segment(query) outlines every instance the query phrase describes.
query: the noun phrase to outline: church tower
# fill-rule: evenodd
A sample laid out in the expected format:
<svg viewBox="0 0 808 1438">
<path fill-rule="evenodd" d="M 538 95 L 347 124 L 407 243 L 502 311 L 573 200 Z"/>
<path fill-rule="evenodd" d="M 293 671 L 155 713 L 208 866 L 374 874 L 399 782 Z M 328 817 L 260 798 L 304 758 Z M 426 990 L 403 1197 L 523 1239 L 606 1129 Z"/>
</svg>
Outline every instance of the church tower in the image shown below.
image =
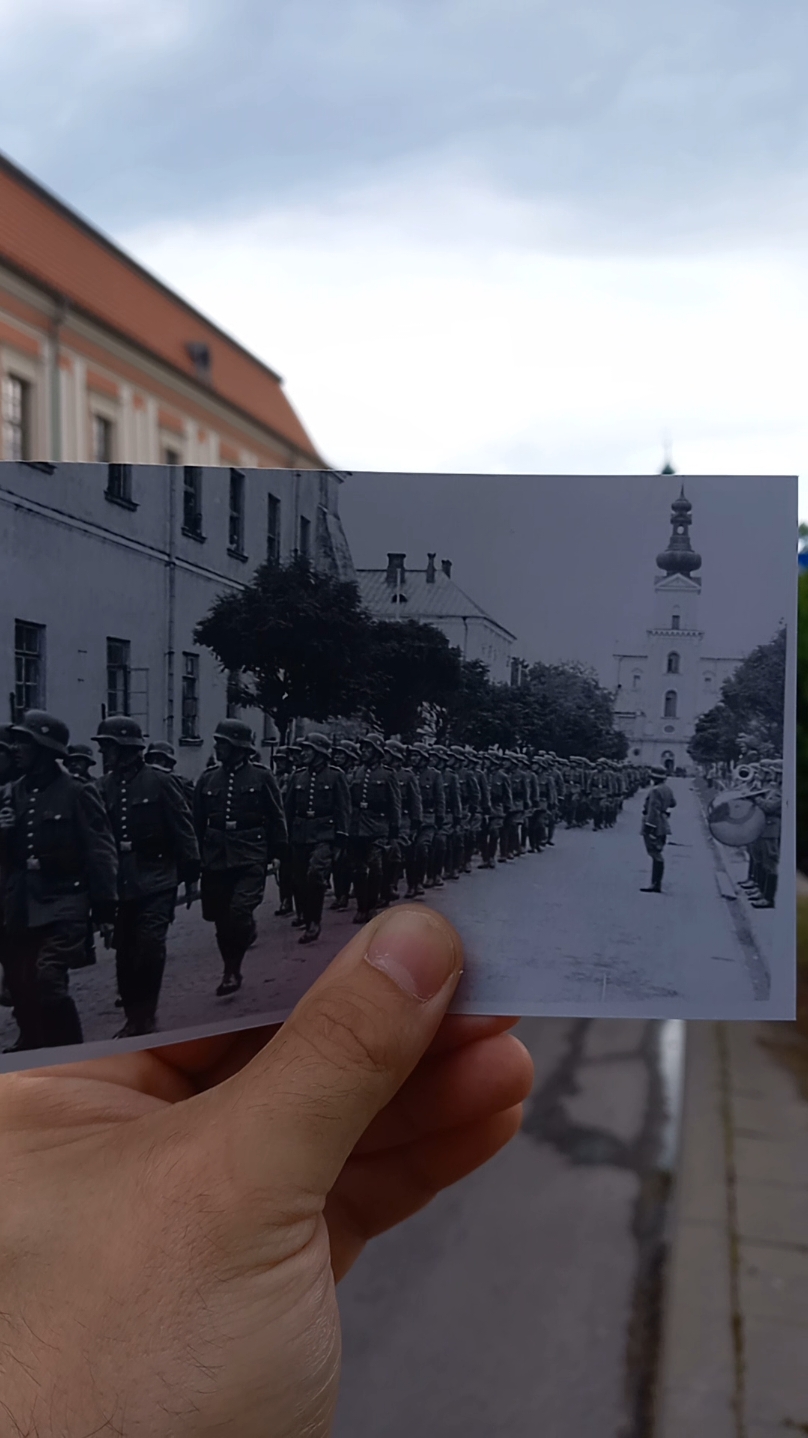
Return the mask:
<svg viewBox="0 0 808 1438">
<path fill-rule="evenodd" d="M 629 738 L 629 757 L 638 762 L 687 771 L 693 766 L 686 749 L 693 735 L 697 718 L 720 700 L 720 685 L 739 663 L 737 658 L 709 657 L 704 653 L 704 633 L 700 624 L 701 577 L 702 557 L 694 550 L 690 535 L 694 509 L 682 486 L 671 506 L 669 539 L 666 548 L 657 555 L 650 626 L 645 631 L 645 643 L 630 652 L 617 653 L 617 684 L 615 694 L 615 722 Z"/>
</svg>

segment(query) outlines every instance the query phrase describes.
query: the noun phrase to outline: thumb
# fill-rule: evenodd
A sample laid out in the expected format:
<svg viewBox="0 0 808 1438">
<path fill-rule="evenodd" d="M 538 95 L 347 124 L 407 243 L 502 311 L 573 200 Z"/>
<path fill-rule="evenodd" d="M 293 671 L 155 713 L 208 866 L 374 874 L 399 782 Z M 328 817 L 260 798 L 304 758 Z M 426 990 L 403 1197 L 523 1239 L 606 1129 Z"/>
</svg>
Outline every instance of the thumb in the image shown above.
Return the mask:
<svg viewBox="0 0 808 1438">
<path fill-rule="evenodd" d="M 421 907 L 402 907 L 380 916 L 355 936 L 302 998 L 275 1038 L 233 1081 L 231 1095 L 234 1148 L 242 1174 L 251 1186 L 283 1188 L 289 1193 L 324 1200 L 364 1130 L 405 1081 L 431 1043 L 461 977 L 462 950 L 456 931 L 439 914 Z"/>
</svg>

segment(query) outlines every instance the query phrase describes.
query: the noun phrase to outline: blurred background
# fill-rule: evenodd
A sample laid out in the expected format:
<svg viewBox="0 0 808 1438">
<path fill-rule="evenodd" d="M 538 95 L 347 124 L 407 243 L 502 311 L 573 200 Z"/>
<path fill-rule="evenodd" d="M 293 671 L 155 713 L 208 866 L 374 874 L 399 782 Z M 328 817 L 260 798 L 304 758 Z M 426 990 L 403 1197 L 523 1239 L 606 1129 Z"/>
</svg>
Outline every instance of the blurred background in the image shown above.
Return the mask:
<svg viewBox="0 0 808 1438">
<path fill-rule="evenodd" d="M 806 10 L 799 0 L 614 0 L 553 5 L 522 0 L 106 0 L 0 0 L 0 355 L 3 458 L 45 465 L 55 461 L 485 472 L 738 474 L 808 474 L 805 340 L 808 312 Z M 497 1161 L 368 1251 L 344 1286 L 345 1380 L 337 1433 L 355 1438 L 509 1435 L 551 1438 L 767 1438 L 808 1431 L 808 907 L 800 900 L 800 993 L 797 1023 L 765 1026 L 530 1020 L 519 1027 L 538 1068 L 523 1132 Z M 800 580 L 799 861 L 808 868 L 808 574 Z"/>
</svg>

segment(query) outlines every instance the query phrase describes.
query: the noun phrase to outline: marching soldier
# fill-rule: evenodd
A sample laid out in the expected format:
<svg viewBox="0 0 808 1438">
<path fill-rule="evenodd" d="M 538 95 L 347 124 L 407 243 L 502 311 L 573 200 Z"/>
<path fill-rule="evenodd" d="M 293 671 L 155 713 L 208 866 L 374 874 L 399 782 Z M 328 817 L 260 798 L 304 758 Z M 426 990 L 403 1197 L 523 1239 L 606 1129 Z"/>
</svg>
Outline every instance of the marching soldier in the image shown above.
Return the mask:
<svg viewBox="0 0 808 1438">
<path fill-rule="evenodd" d="M 488 756 L 488 782 L 490 801 L 490 815 L 486 846 L 483 855 L 483 866 L 494 870 L 497 857 L 497 849 L 499 846 L 499 862 L 506 862 L 507 854 L 506 821 L 512 810 L 512 799 L 509 777 L 503 755 L 493 749 Z"/>
<path fill-rule="evenodd" d="M 766 817 L 765 827 L 757 845 L 759 860 L 758 892 L 749 898 L 753 908 L 774 908 L 777 890 L 782 808 L 782 761 L 768 761 L 763 766 L 763 777 L 766 787 L 758 802 Z"/>
<path fill-rule="evenodd" d="M 118 908 L 113 938 L 119 996 L 126 1020 L 116 1037 L 126 1038 L 154 1032 L 157 1026 L 157 1008 L 165 968 L 167 932 L 174 918 L 178 884 L 183 883 L 188 908 L 196 895 L 200 869 L 199 852 L 188 807 L 172 775 L 144 762 L 145 742 L 138 722 L 120 714 L 101 721 L 95 739 L 101 751 L 104 773 L 99 785 L 109 819 L 118 851 Z"/>
<path fill-rule="evenodd" d="M 464 851 L 465 825 L 466 812 L 463 801 L 463 794 L 459 771 L 460 757 L 463 753 L 454 746 L 443 750 L 446 762 L 444 778 L 447 822 L 445 875 L 446 880 L 455 881 L 459 880 Z"/>
<path fill-rule="evenodd" d="M 7 789 L 0 813 L 0 867 L 3 877 L 3 910 L 5 926 L 5 973 L 20 1033 L 11 1051 L 79 1044 L 84 1040 L 78 1012 L 69 991 L 69 968 L 84 965 L 89 915 L 101 925 L 110 925 L 115 916 L 117 863 L 114 841 L 101 799 L 93 785 L 79 783 L 58 764 L 68 756 L 68 726 L 44 711 L 28 711 L 11 730 L 20 777 Z"/>
<path fill-rule="evenodd" d="M 423 813 L 420 787 L 413 770 L 407 763 L 407 749 L 398 740 L 392 739 L 385 742 L 385 756 L 398 781 L 401 799 L 401 825 L 399 838 L 389 844 L 386 857 L 385 896 L 389 903 L 398 899 L 398 886 L 403 872 L 411 870 L 411 850 L 423 820 Z M 406 897 L 411 898 L 415 896 L 409 885 Z"/>
<path fill-rule="evenodd" d="M 475 770 L 475 774 L 480 794 L 479 827 L 476 833 L 476 849 L 480 856 L 480 863 L 478 867 L 483 868 L 494 867 L 486 863 L 489 841 L 489 832 L 492 816 L 490 786 L 487 766 L 484 755 L 474 752 L 473 762 Z"/>
<path fill-rule="evenodd" d="M 291 850 L 288 846 L 277 861 L 277 880 L 279 900 L 278 906 L 274 912 L 276 917 L 290 917 L 295 913 L 293 897 L 294 893 Z M 277 746 L 274 758 L 274 771 L 283 804 L 294 773 L 294 766 L 289 748 L 285 746 Z"/>
<path fill-rule="evenodd" d="M 445 800 L 442 776 L 434 762 L 432 752 L 427 745 L 418 743 L 409 747 L 416 781 L 419 789 L 421 806 L 421 821 L 411 846 L 407 879 L 408 887 L 405 897 L 410 899 L 421 897 L 427 888 L 435 887 L 436 875 L 434 866 L 436 835 L 445 822 Z"/>
<path fill-rule="evenodd" d="M 642 821 L 642 835 L 647 853 L 652 859 L 652 877 L 650 885 L 642 889 L 642 892 L 660 893 L 664 869 L 663 853 L 666 841 L 670 832 L 669 811 L 676 806 L 676 800 L 667 782 L 667 770 L 655 767 L 652 771 L 654 786 L 645 797 Z"/>
<path fill-rule="evenodd" d="M 347 846 L 350 821 L 350 797 L 344 773 L 330 762 L 330 742 L 324 734 L 312 733 L 301 742 L 309 757 L 307 769 L 298 769 L 290 781 L 285 798 L 285 812 L 292 848 L 293 885 L 306 928 L 298 942 L 308 944 L 319 939 L 325 892 L 337 853 Z"/>
<path fill-rule="evenodd" d="M 360 762 L 353 774 L 350 785 L 352 812 L 349 844 L 358 909 L 354 919 L 355 924 L 366 923 L 378 904 L 383 880 L 383 858 L 385 845 L 398 838 L 401 822 L 401 798 L 398 782 L 394 774 L 384 763 L 384 741 L 379 735 L 369 734 L 360 739 Z"/>
<path fill-rule="evenodd" d="M 173 745 L 167 741 L 151 741 L 145 753 L 145 760 L 146 764 L 169 774 L 174 778 L 188 807 L 192 809 L 195 786 L 193 780 L 176 773 L 176 756 Z"/>
<path fill-rule="evenodd" d="M 63 761 L 63 766 L 70 775 L 78 781 L 84 783 L 92 783 L 96 781 L 90 771 L 96 766 L 96 760 L 94 752 L 89 744 L 75 743 L 68 746 L 67 755 Z"/>
<path fill-rule="evenodd" d="M 334 890 L 334 898 L 330 907 L 339 912 L 345 912 L 349 906 L 352 877 L 350 855 L 348 843 L 337 846 L 332 873 L 332 879 Z M 358 746 L 348 739 L 334 743 L 332 751 L 332 764 L 343 772 L 348 786 L 360 759 Z"/>
<path fill-rule="evenodd" d="M 225 972 L 215 994 L 220 997 L 234 994 L 242 986 L 242 960 L 255 937 L 255 911 L 263 900 L 268 864 L 273 857 L 283 856 L 287 846 L 287 828 L 278 785 L 271 771 L 251 764 L 252 734 L 248 725 L 238 719 L 225 719 L 218 724 L 214 736 L 217 766 L 201 775 L 194 794 L 194 822 L 201 852 L 203 917 L 213 924 Z"/>
</svg>

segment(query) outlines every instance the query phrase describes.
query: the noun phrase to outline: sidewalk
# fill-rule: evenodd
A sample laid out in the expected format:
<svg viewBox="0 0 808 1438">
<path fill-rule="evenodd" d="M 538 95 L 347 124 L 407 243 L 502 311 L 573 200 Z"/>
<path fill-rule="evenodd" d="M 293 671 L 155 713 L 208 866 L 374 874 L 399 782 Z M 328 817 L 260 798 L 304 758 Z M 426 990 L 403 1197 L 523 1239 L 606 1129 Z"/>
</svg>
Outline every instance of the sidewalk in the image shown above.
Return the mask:
<svg viewBox="0 0 808 1438">
<path fill-rule="evenodd" d="M 728 1024 L 689 1023 L 682 1142 L 672 1240 L 657 1408 L 656 1438 L 779 1438 L 808 1433 L 808 1041 L 793 1024 Z"/>
</svg>

